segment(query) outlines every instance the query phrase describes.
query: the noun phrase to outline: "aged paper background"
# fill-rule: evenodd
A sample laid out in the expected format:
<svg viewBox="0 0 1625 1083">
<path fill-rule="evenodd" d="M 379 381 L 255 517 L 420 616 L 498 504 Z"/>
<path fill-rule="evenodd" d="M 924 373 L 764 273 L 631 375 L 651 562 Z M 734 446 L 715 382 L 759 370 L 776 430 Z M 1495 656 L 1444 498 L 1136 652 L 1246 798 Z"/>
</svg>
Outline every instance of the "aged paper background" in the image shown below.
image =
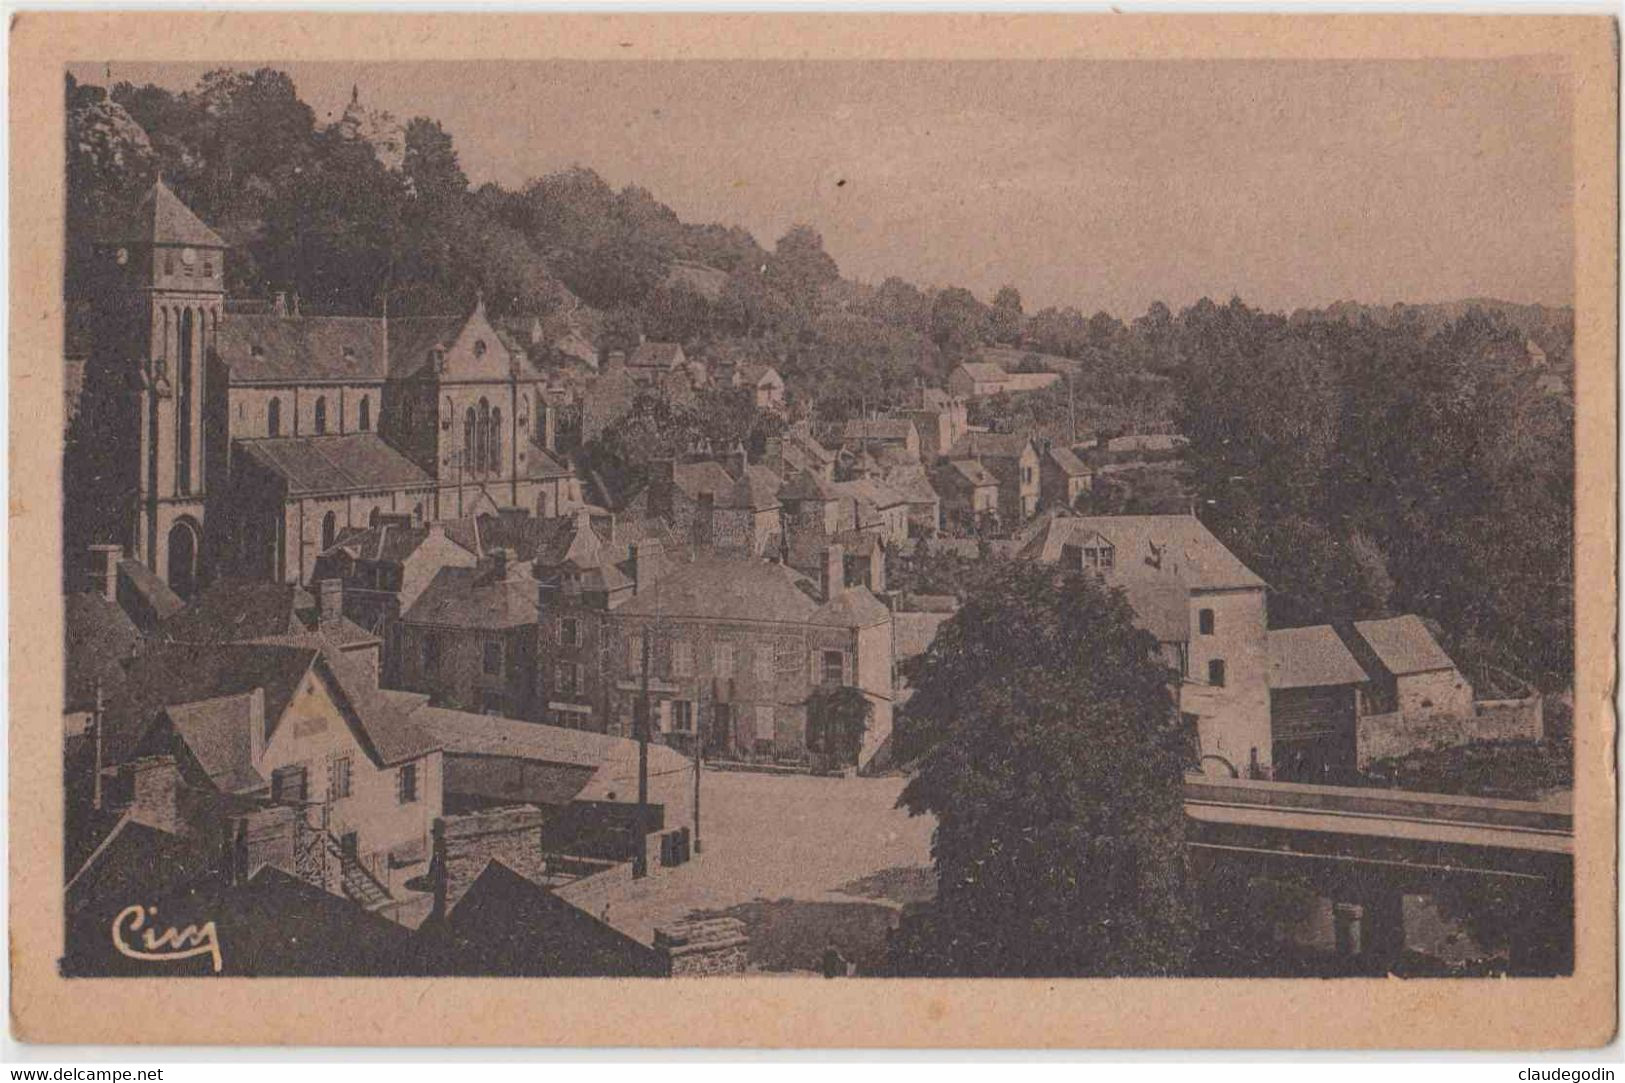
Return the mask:
<svg viewBox="0 0 1625 1083">
<path fill-rule="evenodd" d="M 867 1047 L 1329 1047 L 1558 1048 L 1605 1044 L 1614 1033 L 1617 933 L 1614 741 L 1617 305 L 1617 42 L 1608 17 L 1324 16 L 976 16 L 159 14 L 14 14 L 11 29 L 11 605 L 11 945 L 13 1033 L 34 1042 L 228 1044 Z M 920 981 L 386 979 L 62 980 L 55 971 L 61 944 L 59 485 L 60 460 L 63 65 L 69 60 L 182 61 L 608 59 L 1459 58 L 1546 55 L 1570 70 L 1575 123 L 1577 500 L 1576 847 L 1577 970 L 1571 978 L 1514 980 Z"/>
</svg>

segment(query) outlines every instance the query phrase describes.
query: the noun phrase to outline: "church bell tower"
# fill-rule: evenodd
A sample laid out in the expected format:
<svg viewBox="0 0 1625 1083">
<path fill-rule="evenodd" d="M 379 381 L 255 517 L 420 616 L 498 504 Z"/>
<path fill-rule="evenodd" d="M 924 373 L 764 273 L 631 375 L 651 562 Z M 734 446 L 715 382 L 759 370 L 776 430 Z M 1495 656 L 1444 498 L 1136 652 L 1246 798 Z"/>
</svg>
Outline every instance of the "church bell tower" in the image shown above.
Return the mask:
<svg viewBox="0 0 1625 1083">
<path fill-rule="evenodd" d="M 138 446 L 128 449 L 138 457 L 138 509 L 133 529 L 135 555 L 184 599 L 193 597 L 210 564 L 205 519 L 207 444 L 205 423 L 220 424 L 209 409 L 211 389 L 208 384 L 223 307 L 225 242 L 158 180 L 125 226 L 97 246 L 99 327 L 106 339 L 96 346 L 134 368 L 139 423 L 131 425 L 131 439 L 138 433 Z"/>
</svg>

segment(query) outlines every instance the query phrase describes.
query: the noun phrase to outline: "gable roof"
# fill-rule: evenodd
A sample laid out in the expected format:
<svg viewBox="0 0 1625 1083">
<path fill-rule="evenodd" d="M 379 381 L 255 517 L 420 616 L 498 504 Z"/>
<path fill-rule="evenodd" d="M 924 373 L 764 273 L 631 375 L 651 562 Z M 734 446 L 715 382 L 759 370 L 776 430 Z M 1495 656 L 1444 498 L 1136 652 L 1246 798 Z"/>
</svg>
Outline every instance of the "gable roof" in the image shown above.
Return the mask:
<svg viewBox="0 0 1625 1083">
<path fill-rule="evenodd" d="M 227 644 L 157 644 L 127 666 L 124 688 L 107 704 L 103 754 L 108 764 L 123 763 L 133 756 L 156 713 L 169 706 L 215 700 L 263 689 L 265 716 L 268 720 L 279 719 L 320 652 L 316 647 L 235 643 Z"/>
<path fill-rule="evenodd" d="M 832 598 L 819 607 L 812 619 L 813 624 L 846 628 L 860 628 L 888 622 L 891 618 L 891 611 L 872 594 L 866 586 L 858 585 L 840 591 Z"/>
<path fill-rule="evenodd" d="M 361 732 L 363 746 L 384 766 L 392 766 L 414 760 L 439 750 L 441 745 L 437 738 L 413 722 L 401 702 L 380 689 L 372 673 L 350 658 L 335 650 L 323 649 L 320 664 L 333 679 L 343 705 L 348 706 L 355 723 Z"/>
<path fill-rule="evenodd" d="M 958 480 L 974 488 L 996 487 L 998 483 L 996 478 L 980 463 L 974 459 L 954 459 L 944 464 L 939 471 L 939 475 L 945 475 L 948 481 Z"/>
<path fill-rule="evenodd" d="M 387 362 L 384 353 L 385 326 L 383 320 L 361 317 L 323 317 L 227 314 L 221 318 L 216 348 L 229 366 L 230 384 L 327 382 L 381 383 L 387 374 Z"/>
<path fill-rule="evenodd" d="M 1088 475 L 1092 472 L 1072 450 L 1060 445 L 1051 446 L 1048 455 L 1049 461 L 1068 477 Z"/>
<path fill-rule="evenodd" d="M 224 240 L 197 217 L 169 188 L 160 177 L 146 194 L 131 215 L 106 239 L 110 242 L 128 242 L 167 245 L 185 245 L 222 249 L 228 247 Z"/>
<path fill-rule="evenodd" d="M 1363 683 L 1369 678 L 1330 625 L 1268 630 L 1269 684 L 1270 689 L 1287 689 L 1343 685 Z"/>
<path fill-rule="evenodd" d="M 138 620 L 155 622 L 180 611 L 187 604 L 155 573 L 139 560 L 125 558 L 118 563 L 118 570 L 121 593 L 125 583 L 128 583 L 138 607 L 146 613 Z"/>
<path fill-rule="evenodd" d="M 865 420 L 861 419 L 854 419 L 847 421 L 844 430 L 844 439 L 849 440 L 871 439 L 876 440 L 906 440 L 917 436 L 913 420 L 892 418 L 874 418 Z"/>
<path fill-rule="evenodd" d="M 807 591 L 802 588 L 803 578 L 782 565 L 752 558 L 706 555 L 690 563 L 668 568 L 657 584 L 623 603 L 615 612 L 623 615 L 717 620 L 807 622 L 818 607 Z"/>
<path fill-rule="evenodd" d="M 433 524 L 407 525 L 385 522 L 369 527 L 348 528 L 340 531 L 330 552 L 341 549 L 349 553 L 353 559 L 387 563 L 404 563 L 429 539 L 434 528 L 438 526 L 447 541 L 475 555 L 478 544 L 476 530 L 472 519 Z"/>
<path fill-rule="evenodd" d="M 1000 458 L 1019 459 L 1032 444 L 1028 436 L 1018 433 L 968 432 L 961 436 L 949 450 L 949 459 L 967 459 Z"/>
<path fill-rule="evenodd" d="M 1109 541 L 1115 550 L 1114 566 L 1109 577 L 1114 583 L 1132 578 L 1171 576 L 1190 589 L 1244 589 L 1265 587 L 1264 581 L 1249 569 L 1193 515 L 1150 515 L 1142 516 L 1059 516 L 1051 518 L 1017 553 L 1021 558 L 1057 563 L 1066 544 L 1084 545 L 1097 534 Z"/>
<path fill-rule="evenodd" d="M 841 496 L 870 504 L 877 509 L 884 509 L 906 504 L 910 502 L 904 495 L 889 485 L 871 478 L 858 477 L 847 481 L 834 483 L 834 487 Z"/>
<path fill-rule="evenodd" d="M 1355 629 L 1376 654 L 1383 666 L 1396 676 L 1457 668 L 1454 662 L 1438 643 L 1419 616 L 1409 614 L 1393 618 L 1353 622 Z"/>
<path fill-rule="evenodd" d="M 303 587 L 270 581 L 223 578 L 210 585 L 186 608 L 158 624 L 156 637 L 176 643 L 224 643 L 258 641 L 315 633 L 337 646 L 352 646 L 362 643 L 376 643 L 378 638 L 343 615 L 325 625 L 321 624 L 316 600 Z"/>
<path fill-rule="evenodd" d="M 516 562 L 502 579 L 496 578 L 491 567 L 441 567 L 401 620 L 406 623 L 480 630 L 503 630 L 536 623 L 540 616 L 539 585 L 524 562 Z"/>
<path fill-rule="evenodd" d="M 124 682 L 123 662 L 136 653 L 142 642 L 141 633 L 123 610 L 96 592 L 74 592 L 64 596 L 64 628 L 65 712 L 90 711 L 95 707 L 95 686 L 100 682 L 104 701 L 113 697 Z"/>
<path fill-rule="evenodd" d="M 997 364 L 986 362 L 965 362 L 959 367 L 976 382 L 1004 382 L 1008 377 L 1008 373 Z"/>
<path fill-rule="evenodd" d="M 454 316 L 392 318 L 388 325 L 388 369 L 390 377 L 401 378 L 413 375 L 428 366 L 432 350 L 450 348 L 466 322 L 466 318 Z"/>
<path fill-rule="evenodd" d="M 832 482 L 827 481 L 818 475 L 807 471 L 797 471 L 790 480 L 781 486 L 778 496 L 781 501 L 812 501 L 825 502 L 839 499 L 839 494 Z"/>
<path fill-rule="evenodd" d="M 678 343 L 645 341 L 638 346 L 627 359 L 626 364 L 630 367 L 671 369 L 685 358 L 681 347 Z"/>
<path fill-rule="evenodd" d="M 374 433 L 357 433 L 340 435 L 306 436 L 243 440 L 236 441 L 240 451 L 286 482 L 289 495 L 299 495 L 431 487 L 434 481 L 422 469 Z"/>
<path fill-rule="evenodd" d="M 166 707 L 164 711 L 175 733 L 213 785 L 223 793 L 240 793 L 261 788 L 266 780 L 253 764 L 253 727 L 256 721 L 256 702 L 259 698 L 257 691 Z"/>
</svg>

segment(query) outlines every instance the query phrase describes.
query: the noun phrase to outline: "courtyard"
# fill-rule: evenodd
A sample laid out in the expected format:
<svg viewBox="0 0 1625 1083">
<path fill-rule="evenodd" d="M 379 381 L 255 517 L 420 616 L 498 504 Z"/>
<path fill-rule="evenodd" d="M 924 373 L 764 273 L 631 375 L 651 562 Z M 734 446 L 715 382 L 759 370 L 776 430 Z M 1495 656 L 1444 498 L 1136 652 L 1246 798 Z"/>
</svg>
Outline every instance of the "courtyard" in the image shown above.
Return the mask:
<svg viewBox="0 0 1625 1083">
<path fill-rule="evenodd" d="M 899 778 L 834 778 L 706 770 L 702 777 L 700 851 L 688 864 L 669 869 L 655 868 L 647 879 L 615 885 L 595 906 L 602 918 L 629 935 L 649 943 L 655 928 L 690 917 L 730 915 L 743 921 L 751 938 L 751 966 L 760 971 L 816 971 L 827 947 L 861 965 L 875 962 L 903 904 L 931 898 L 935 885 L 929 858 L 933 819 L 911 816 L 895 806 L 906 780 Z"/>
</svg>

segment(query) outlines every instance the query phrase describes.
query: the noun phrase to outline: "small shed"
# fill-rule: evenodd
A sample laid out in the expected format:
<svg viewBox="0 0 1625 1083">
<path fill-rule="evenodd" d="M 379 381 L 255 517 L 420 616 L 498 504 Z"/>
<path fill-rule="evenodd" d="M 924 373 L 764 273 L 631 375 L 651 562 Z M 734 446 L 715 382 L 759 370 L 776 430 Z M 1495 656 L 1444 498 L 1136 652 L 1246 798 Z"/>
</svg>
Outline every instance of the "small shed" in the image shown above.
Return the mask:
<svg viewBox="0 0 1625 1083">
<path fill-rule="evenodd" d="M 1367 674 L 1330 625 L 1268 631 L 1271 734 L 1276 777 L 1307 781 L 1321 780 L 1334 773 L 1354 769 L 1357 761 L 1356 718 L 1358 689 L 1368 681 Z"/>
</svg>

